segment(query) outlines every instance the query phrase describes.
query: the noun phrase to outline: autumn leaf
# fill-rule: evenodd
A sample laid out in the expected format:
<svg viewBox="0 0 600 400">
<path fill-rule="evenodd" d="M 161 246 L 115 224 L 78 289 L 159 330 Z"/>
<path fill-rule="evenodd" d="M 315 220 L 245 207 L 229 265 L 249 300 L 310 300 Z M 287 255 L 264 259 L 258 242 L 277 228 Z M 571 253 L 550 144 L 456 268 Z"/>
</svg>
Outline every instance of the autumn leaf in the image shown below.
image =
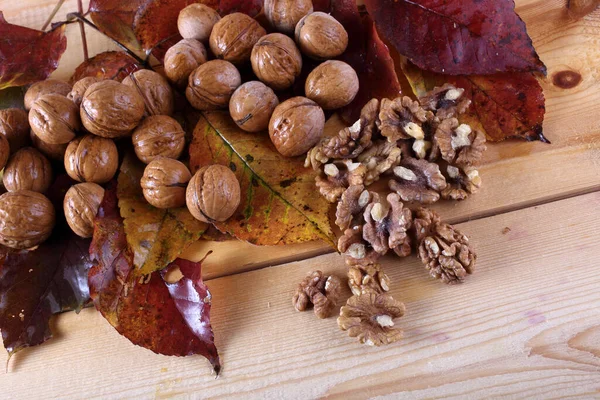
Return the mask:
<svg viewBox="0 0 600 400">
<path fill-rule="evenodd" d="M 0 10 L 0 90 L 13 86 L 22 86 L 45 79 L 57 68 L 59 59 L 66 49 L 67 41 L 64 34 L 65 25 L 60 26 L 48 32 L 44 32 L 8 23 L 4 18 L 3 14 Z"/>
<path fill-rule="evenodd" d="M 24 87 L 9 87 L 0 91 L 0 109 L 15 108 L 19 108 L 24 109 L 24 97 L 26 90 Z"/>
<path fill-rule="evenodd" d="M 239 129 L 225 112 L 205 112 L 196 127 L 193 140 L 190 146 L 190 166 L 193 172 L 206 165 L 219 164 L 227 166 L 233 170 L 241 184 L 241 203 L 236 212 L 228 221 L 215 223 L 217 228 L 238 238 L 259 245 L 271 245 L 296 243 L 320 239 L 334 245 L 335 238 L 331 230 L 328 215 L 329 205 L 322 197 L 315 193 L 315 171 L 303 167 L 304 158 L 286 158 L 279 154 L 272 144 L 267 134 L 249 134 Z"/>
<path fill-rule="evenodd" d="M 186 207 L 171 209 L 158 209 L 147 203 L 143 196 L 140 182 L 145 166 L 135 156 L 129 153 L 122 163 L 118 180 L 118 194 L 120 213 L 124 220 L 124 228 L 128 244 L 133 254 L 133 262 L 136 268 L 134 272 L 137 276 L 146 275 L 164 268 L 181 254 L 187 246 L 198 240 L 207 227 L 205 223 L 199 221 L 192 217 Z"/>
<path fill-rule="evenodd" d="M 133 23 L 137 12 L 140 7 L 150 0 L 90 0 L 89 7 L 89 13 L 92 20 L 101 32 L 132 50 L 140 50 L 141 48 L 133 30 Z"/>
<path fill-rule="evenodd" d="M 96 264 L 90 269 L 88 277 L 91 297 L 96 307 L 114 328 L 133 343 L 151 350 L 155 353 L 172 356 L 184 356 L 199 354 L 207 358 L 211 363 L 216 373 L 220 372 L 220 363 L 209 318 L 211 303 L 211 295 L 201 279 L 201 264 L 185 260 L 177 259 L 164 271 L 152 273 L 144 279 L 137 276 L 133 262 L 133 252 L 128 245 L 122 219 L 118 212 L 116 190 L 114 186 L 107 189 L 96 220 L 94 235 L 89 253 Z M 171 280 L 167 274 L 172 271 L 179 272 L 179 280 Z"/>
<path fill-rule="evenodd" d="M 422 71 L 408 61 L 401 66 L 415 93 L 418 97 L 437 86 L 441 86 L 446 82 L 465 89 L 464 95 L 473 101 L 467 112 L 459 117 L 460 121 L 482 130 L 491 141 L 500 141 L 510 138 L 518 138 L 548 142 L 543 133 L 542 127 L 545 111 L 545 101 L 542 89 L 537 79 L 530 73 L 504 73 L 491 75 L 449 76 Z"/>
<path fill-rule="evenodd" d="M 112 79 L 121 81 L 131 73 L 143 68 L 135 59 L 124 52 L 120 51 L 107 51 L 99 54 L 85 61 L 76 68 L 70 80 L 72 84 L 85 77 L 96 77 L 102 79 Z"/>
<path fill-rule="evenodd" d="M 492 74 L 499 72 L 530 72 L 534 71 L 546 73 L 546 68 L 539 58 L 527 33 L 525 24 L 515 12 L 513 0 L 450 0 L 442 2 L 434 0 L 365 0 L 366 7 L 383 36 L 396 47 L 397 51 L 419 67 L 426 70 L 453 75 Z"/>
</svg>

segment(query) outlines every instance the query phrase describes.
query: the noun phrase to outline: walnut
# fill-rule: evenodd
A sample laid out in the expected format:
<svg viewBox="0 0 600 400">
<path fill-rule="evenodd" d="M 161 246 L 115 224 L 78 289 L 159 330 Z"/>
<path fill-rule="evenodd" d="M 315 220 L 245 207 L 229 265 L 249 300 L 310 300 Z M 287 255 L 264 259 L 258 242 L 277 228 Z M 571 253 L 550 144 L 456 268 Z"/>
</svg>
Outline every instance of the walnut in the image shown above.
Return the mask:
<svg viewBox="0 0 600 400">
<path fill-rule="evenodd" d="M 209 44 L 212 51 L 215 56 L 235 64 L 242 64 L 250 59 L 253 46 L 257 43 L 260 38 L 266 35 L 265 29 L 255 20 L 247 15 L 238 12 L 227 15 L 215 24 L 210 35 Z"/>
<path fill-rule="evenodd" d="M 66 82 L 58 80 L 52 79 L 48 79 L 46 80 L 37 82 L 31 85 L 25 94 L 24 99 L 24 103 L 25 109 L 29 111 L 33 105 L 36 100 L 40 97 L 47 94 L 56 94 L 66 96 L 70 93 L 72 89 L 71 85 Z"/>
<path fill-rule="evenodd" d="M 131 74 L 124 79 L 122 83 L 137 90 L 144 100 L 145 104 L 145 115 L 172 115 L 174 108 L 174 96 L 172 88 L 164 77 L 158 73 L 147 69 L 141 69 Z"/>
<path fill-rule="evenodd" d="M 388 184 L 390 189 L 396 192 L 402 200 L 407 202 L 416 201 L 425 204 L 433 203 L 439 200 L 440 196 L 440 191 L 446 188 L 447 183 L 437 164 L 431 163 L 425 160 L 419 160 L 412 158 L 405 158 L 401 165 L 393 168 L 394 179 L 390 180 Z"/>
<path fill-rule="evenodd" d="M 63 207 L 66 220 L 71 229 L 79 236 L 84 238 L 88 238 L 92 237 L 94 230 L 94 220 L 104 196 L 104 189 L 96 183 L 80 183 L 72 186 L 66 193 L 63 202 Z"/>
<path fill-rule="evenodd" d="M 279 101 L 273 90 L 261 82 L 257 81 L 250 81 L 239 86 L 231 97 L 229 104 L 229 111 L 232 118 L 237 125 L 246 132 L 258 132 L 266 130 L 268 127 L 269 121 L 275 109 L 279 103 Z"/>
<path fill-rule="evenodd" d="M 302 56 L 293 40 L 287 36 L 280 33 L 271 33 L 259 39 L 252 49 L 251 58 L 252 69 L 258 78 L 267 85 L 275 90 L 281 90 L 286 89 L 292 86 L 296 78 L 300 75 L 302 68 Z"/>
<path fill-rule="evenodd" d="M 30 138 L 33 146 L 48 158 L 56 161 L 63 162 L 65 153 L 69 143 L 59 144 L 53 144 L 47 143 L 38 138 L 32 130 L 30 132 Z"/>
<path fill-rule="evenodd" d="M 3 183 L 6 189 L 10 192 L 25 190 L 43 193 L 49 188 L 53 181 L 53 174 L 50 162 L 37 150 L 31 147 L 27 147 L 19 150 L 10 157 L 3 174 Z"/>
<path fill-rule="evenodd" d="M 469 125 L 465 124 L 460 124 L 456 118 L 449 118 L 440 122 L 436 129 L 434 138 L 436 147 L 444 160 L 451 164 L 458 165 L 470 165 L 477 164 L 481 159 L 486 148 L 485 141 L 486 143 L 485 135 L 480 131 L 473 131 Z"/>
<path fill-rule="evenodd" d="M 317 270 L 308 273 L 304 280 L 299 284 L 293 297 L 292 302 L 297 311 L 305 311 L 311 303 L 314 305 L 314 312 L 317 317 L 323 319 L 330 316 L 338 300 L 341 293 L 341 280 L 335 276 L 324 276 L 322 272 Z"/>
<path fill-rule="evenodd" d="M 377 252 L 383 255 L 386 254 L 389 249 L 393 249 L 399 256 L 406 256 L 410 255 L 411 249 L 411 243 L 407 231 L 412 227 L 412 212 L 407 208 L 405 208 L 398 195 L 394 193 L 390 193 L 386 198 L 387 204 L 381 201 L 377 197 L 365 208 L 363 216 L 365 223 L 363 229 L 363 239 Z"/>
<path fill-rule="evenodd" d="M 204 42 L 208 41 L 214 25 L 221 19 L 217 11 L 210 7 L 203 4 L 193 3 L 182 9 L 179 13 L 177 21 L 178 31 L 183 38 L 194 39 Z"/>
<path fill-rule="evenodd" d="M 346 189 L 350 186 L 363 184 L 366 171 L 366 167 L 359 163 L 354 163 L 350 160 L 344 160 L 342 161 L 337 161 L 333 163 L 325 164 L 323 170 L 323 174 L 316 177 L 316 184 L 322 196 L 326 198 L 329 202 L 334 203 L 339 200 Z"/>
<path fill-rule="evenodd" d="M 441 87 L 437 87 L 419 99 L 420 102 L 425 110 L 434 112 L 437 118 L 441 120 L 454 117 L 465 112 L 471 104 L 471 101 L 463 96 L 464 92 L 464 89 L 456 87 L 450 84 L 445 84 Z"/>
<path fill-rule="evenodd" d="M 405 311 L 404 304 L 396 300 L 391 295 L 369 292 L 356 296 L 352 296 L 341 309 L 337 322 L 341 330 L 348 331 L 349 337 L 357 337 L 360 343 L 366 344 L 372 346 L 377 346 L 394 343 L 402 338 L 402 333 L 399 329 L 393 328 L 394 324 L 393 320 L 403 316 Z"/>
<path fill-rule="evenodd" d="M 185 146 L 185 132 L 179 123 L 174 119 L 165 115 L 156 115 L 145 118 L 142 122 L 135 130 L 132 137 L 135 153 L 141 161 L 147 164 L 159 157 L 163 157 L 177 159 L 181 156 Z"/>
<path fill-rule="evenodd" d="M 348 35 L 343 25 L 330 15 L 323 12 L 313 12 L 302 18 L 295 27 L 295 39 L 299 46 L 302 53 L 311 58 L 321 60 L 331 59 L 339 56 L 345 51 L 348 45 Z"/>
<path fill-rule="evenodd" d="M 357 94 L 359 89 L 359 80 L 355 71 L 351 66 L 344 62 L 336 60 L 329 60 L 316 67 L 308 76 L 305 83 L 305 90 L 306 96 L 317 103 L 325 110 L 329 110 L 341 108 L 351 103 Z"/>
<path fill-rule="evenodd" d="M 28 117 L 31 128 L 40 139 L 51 144 L 65 144 L 72 140 L 76 135 L 81 126 L 78 108 L 74 103 L 63 95 L 53 94 L 47 94 L 37 98 L 31 107 Z"/>
<path fill-rule="evenodd" d="M 338 251 L 343 254 L 345 257 L 346 264 L 350 266 L 375 264 L 381 255 L 381 254 L 377 252 L 367 243 L 363 240 L 363 229 L 362 225 L 356 225 L 345 230 L 343 234 L 338 240 Z"/>
<path fill-rule="evenodd" d="M 84 77 L 78 81 L 73 85 L 72 90 L 68 93 L 67 98 L 72 101 L 78 107 L 80 107 L 83 97 L 87 89 L 93 84 L 102 80 L 96 77 Z"/>
<path fill-rule="evenodd" d="M 194 70 L 207 61 L 207 51 L 203 44 L 197 40 L 193 39 L 183 39 L 169 48 L 165 54 L 164 61 L 164 70 L 169 81 L 179 88 L 187 86 L 189 76 Z"/>
<path fill-rule="evenodd" d="M 203 64 L 193 71 L 189 78 L 189 82 L 186 91 L 186 97 L 192 106 L 197 109 L 202 111 L 226 108 L 234 91 L 240 86 L 242 82 L 240 74 L 236 67 L 228 61 L 218 60 L 213 60 Z"/>
<path fill-rule="evenodd" d="M 28 119 L 28 114 L 24 110 L 15 108 L 9 108 L 0 110 L 0 135 L 4 136 L 9 142 L 11 152 L 13 153 L 29 144 L 29 131 L 30 129 Z"/>
<path fill-rule="evenodd" d="M 380 264 L 374 263 L 376 264 L 359 265 L 350 267 L 347 274 L 348 278 L 348 284 L 353 294 L 357 296 L 368 292 L 383 293 L 389 291 L 390 279 L 381 268 Z"/>
<path fill-rule="evenodd" d="M 267 19 L 276 30 L 288 34 L 293 34 L 297 23 L 306 15 L 313 12 L 313 5 L 311 0 L 265 0 L 264 5 L 264 12 Z"/>
<path fill-rule="evenodd" d="M 8 141 L 5 137 L 5 136 L 0 134 L 0 171 L 4 168 L 7 162 L 10 155 L 10 146 Z"/>
<path fill-rule="evenodd" d="M 197 219 L 204 222 L 211 223 L 214 221 L 225 221 L 233 215 L 240 203 L 240 185 L 234 173 L 227 167 L 220 165 L 211 165 L 203 167 L 197 171 L 190 181 L 187 188 L 186 195 L 186 200 L 187 206 L 191 214 Z"/>
<path fill-rule="evenodd" d="M 118 153 L 116 145 L 112 140 L 93 135 L 85 135 L 87 136 L 79 137 L 70 142 L 66 150 L 64 161 L 66 172 L 73 179 L 80 182 L 92 182 L 100 184 L 110 181 L 114 176 L 118 168 Z"/>
<path fill-rule="evenodd" d="M 340 199 L 337 204 L 336 213 L 336 217 L 335 224 L 343 231 L 349 228 L 356 215 L 362 216 L 362 213 L 367 205 L 372 201 L 372 193 L 365 189 L 363 185 L 351 185 L 342 194 Z"/>
<path fill-rule="evenodd" d="M 45 241 L 50 235 L 55 223 L 55 211 L 51 202 L 43 195 L 39 193 L 25 190 L 20 191 L 4 193 L 0 197 L 0 244 L 15 249 L 27 249 L 38 245 Z"/>
<path fill-rule="evenodd" d="M 402 152 L 400 148 L 394 143 L 382 140 L 372 144 L 374 145 L 358 156 L 358 160 L 366 167 L 367 171 L 365 176 L 364 183 L 367 186 L 378 180 L 382 174 L 397 167 L 400 164 Z"/>
<path fill-rule="evenodd" d="M 163 209 L 181 207 L 186 204 L 186 187 L 191 178 L 191 174 L 188 168 L 180 161 L 168 158 L 160 157 L 150 162 L 146 167 L 140 182 L 143 191 L 143 195 L 147 202 L 155 207 Z"/>
<path fill-rule="evenodd" d="M 481 178 L 478 171 L 473 167 L 468 166 L 464 167 L 456 167 L 448 164 L 447 169 L 447 180 L 448 184 L 446 188 L 441 191 L 442 199 L 463 200 L 467 198 L 469 194 L 473 194 L 477 192 L 481 185 Z"/>
<path fill-rule="evenodd" d="M 381 101 L 378 126 L 383 136 L 387 138 L 389 142 L 394 142 L 400 139 L 411 139 L 424 140 L 425 134 L 422 125 L 433 114 L 424 110 L 417 101 L 413 101 L 409 97 L 405 96 L 396 98 L 395 100 L 383 99 Z"/>
</svg>

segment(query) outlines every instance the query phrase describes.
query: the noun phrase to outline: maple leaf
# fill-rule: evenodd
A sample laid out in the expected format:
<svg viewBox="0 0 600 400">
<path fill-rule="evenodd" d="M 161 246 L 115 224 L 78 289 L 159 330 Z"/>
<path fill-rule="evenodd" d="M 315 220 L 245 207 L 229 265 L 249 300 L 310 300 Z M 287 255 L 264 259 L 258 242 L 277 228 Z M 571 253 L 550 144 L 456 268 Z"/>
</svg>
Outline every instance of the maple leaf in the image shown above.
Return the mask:
<svg viewBox="0 0 600 400">
<path fill-rule="evenodd" d="M 71 85 L 85 77 L 96 77 L 100 79 L 112 79 L 121 81 L 130 74 L 143 67 L 132 57 L 123 51 L 108 51 L 100 53 L 93 57 L 86 60 L 77 67 L 70 79 Z"/>
<path fill-rule="evenodd" d="M 21 86 L 45 79 L 57 68 L 59 59 L 66 49 L 67 41 L 64 34 L 65 26 L 60 26 L 48 32 L 44 32 L 8 23 L 0 10 L 0 90 L 12 86 Z"/>
<path fill-rule="evenodd" d="M 209 318 L 211 303 L 211 295 L 201 279 L 201 264 L 185 260 L 177 259 L 168 266 L 166 270 L 153 272 L 145 278 L 141 278 L 134 273 L 133 252 L 127 242 L 123 221 L 118 211 L 116 189 L 114 184 L 107 189 L 95 222 L 95 229 L 90 251 L 91 256 L 95 263 L 89 272 L 88 278 L 91 297 L 96 307 L 114 328 L 133 343 L 151 350 L 159 354 L 174 356 L 184 356 L 199 354 L 207 358 L 218 375 L 220 369 L 220 363 Z M 173 281 L 166 276 L 172 270 L 179 270 L 180 279 Z"/>
<path fill-rule="evenodd" d="M 190 166 L 193 173 L 203 166 L 213 164 L 227 165 L 236 174 L 241 186 L 241 202 L 235 214 L 225 222 L 214 222 L 217 228 L 238 238 L 259 245 L 271 245 L 296 243 L 320 239 L 334 245 L 335 239 L 330 226 L 328 214 L 330 205 L 321 196 L 315 195 L 315 171 L 303 167 L 303 157 L 287 158 L 277 152 L 267 135 L 255 134 L 251 135 L 238 128 L 226 112 L 205 112 L 196 127 L 190 149 Z"/>
<path fill-rule="evenodd" d="M 398 52 L 423 69 L 453 75 L 491 74 L 499 72 L 525 71 L 546 73 L 546 68 L 539 58 L 527 33 L 525 24 L 515 12 L 513 0 L 450 0 L 442 2 L 434 0 L 400 0 L 396 1 L 376 0 L 365 0 L 366 7 L 383 36 L 395 46 Z"/>
</svg>

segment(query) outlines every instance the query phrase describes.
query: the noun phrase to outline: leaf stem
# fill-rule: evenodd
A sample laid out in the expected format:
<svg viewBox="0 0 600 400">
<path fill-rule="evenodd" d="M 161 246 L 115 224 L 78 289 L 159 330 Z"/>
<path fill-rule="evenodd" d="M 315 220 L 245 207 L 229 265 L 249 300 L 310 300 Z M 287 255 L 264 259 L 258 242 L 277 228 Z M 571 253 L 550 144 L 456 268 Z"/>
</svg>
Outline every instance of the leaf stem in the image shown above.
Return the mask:
<svg viewBox="0 0 600 400">
<path fill-rule="evenodd" d="M 81 36 L 82 38 L 82 44 L 84 57 L 84 61 L 87 61 L 89 57 L 88 52 L 87 42 L 84 23 L 80 20 L 79 23 Z M 77 0 L 78 6 L 78 13 L 82 16 L 83 12 L 82 0 Z"/>
<path fill-rule="evenodd" d="M 43 31 L 45 31 L 48 26 L 50 25 L 52 20 L 56 15 L 62 6 L 65 1 L 66 0 L 59 0 L 58 2 L 52 11 L 43 25 L 41 29 Z"/>
</svg>

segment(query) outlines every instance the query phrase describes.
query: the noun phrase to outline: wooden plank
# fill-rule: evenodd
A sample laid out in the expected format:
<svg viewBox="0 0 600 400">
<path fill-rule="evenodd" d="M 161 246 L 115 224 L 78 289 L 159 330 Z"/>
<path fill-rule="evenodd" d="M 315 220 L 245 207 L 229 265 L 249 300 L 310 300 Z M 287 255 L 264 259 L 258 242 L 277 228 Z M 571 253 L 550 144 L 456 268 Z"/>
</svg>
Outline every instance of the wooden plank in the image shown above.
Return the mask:
<svg viewBox="0 0 600 400">
<path fill-rule="evenodd" d="M 363 347 L 337 329 L 335 318 L 319 321 L 311 312 L 296 313 L 290 301 L 295 286 L 307 271 L 318 268 L 343 277 L 345 267 L 341 257 L 333 254 L 208 281 L 213 297 L 213 323 L 224 366 L 222 376 L 215 380 L 206 361 L 199 357 L 180 358 L 159 356 L 133 345 L 119 335 L 92 309 L 60 315 L 53 327 L 58 336 L 42 346 L 18 353 L 10 363 L 8 373 L 0 372 L 3 398 L 162 398 L 192 396 L 202 398 L 312 398 L 324 396 L 348 399 L 390 395 L 417 398 L 456 397 L 480 398 L 499 397 L 540 398 L 576 396 L 593 398 L 600 393 L 600 300 L 597 244 L 600 240 L 600 192 L 461 224 L 459 228 L 470 235 L 480 257 L 477 272 L 462 285 L 447 286 L 430 279 L 415 257 L 401 260 L 386 256 L 383 263 L 392 280 L 392 294 L 407 304 L 407 315 L 399 321 L 406 337 L 398 344 L 380 348 Z M 7 359 L 1 354 L 0 365 Z"/>
</svg>

